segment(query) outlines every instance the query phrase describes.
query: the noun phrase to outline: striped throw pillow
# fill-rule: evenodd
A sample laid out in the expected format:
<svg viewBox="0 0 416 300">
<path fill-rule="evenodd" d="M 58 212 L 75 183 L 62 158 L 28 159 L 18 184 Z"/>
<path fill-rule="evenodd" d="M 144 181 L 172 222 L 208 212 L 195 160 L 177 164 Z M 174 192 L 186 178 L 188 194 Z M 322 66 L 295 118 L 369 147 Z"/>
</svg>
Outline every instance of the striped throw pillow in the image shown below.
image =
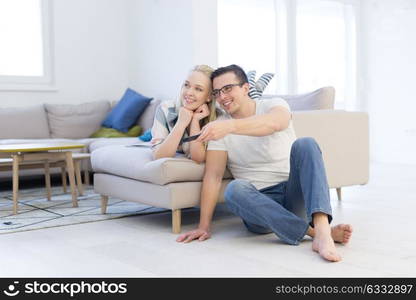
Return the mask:
<svg viewBox="0 0 416 300">
<path fill-rule="evenodd" d="M 249 94 L 250 98 L 254 99 L 258 99 L 262 97 L 263 92 L 274 75 L 274 73 L 265 73 L 256 81 L 255 76 L 256 78 L 256 72 L 257 71 L 254 70 L 247 72 L 247 75 L 249 83 Z"/>
</svg>

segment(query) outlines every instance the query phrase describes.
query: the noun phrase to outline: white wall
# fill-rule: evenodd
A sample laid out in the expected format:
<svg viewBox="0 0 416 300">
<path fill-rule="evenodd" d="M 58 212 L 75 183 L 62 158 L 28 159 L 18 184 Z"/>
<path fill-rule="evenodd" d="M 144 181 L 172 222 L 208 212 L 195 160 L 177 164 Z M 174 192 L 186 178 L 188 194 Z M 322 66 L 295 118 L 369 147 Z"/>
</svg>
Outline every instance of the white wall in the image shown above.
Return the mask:
<svg viewBox="0 0 416 300">
<path fill-rule="evenodd" d="M 78 103 L 103 99 L 118 100 L 128 85 L 147 96 L 169 99 L 176 97 L 186 73 L 196 64 L 208 64 L 216 68 L 217 60 L 217 10 L 216 1 L 190 0 L 52 0 L 54 69 L 56 91 L 0 91 L 0 107 L 23 106 L 47 102 L 52 103 Z"/>
<path fill-rule="evenodd" d="M 416 46 L 416 1 L 410 0 L 367 0 L 362 2 L 362 46 L 364 62 L 362 77 L 363 85 L 363 98 L 366 102 L 370 117 L 371 156 L 374 161 L 405 163 L 416 164 L 416 98 L 415 94 Z"/>
<path fill-rule="evenodd" d="M 118 99 L 124 91 L 128 84 L 128 75 L 126 71 L 128 62 L 127 43 L 127 23 L 126 19 L 127 1 L 123 0 L 52 0 L 52 7 L 53 24 L 52 39 L 54 58 L 55 82 L 56 91 L 28 91 L 6 92 L 0 90 L 0 107 L 23 106 L 46 102 L 55 103 L 77 103 L 102 99 Z"/>
<path fill-rule="evenodd" d="M 129 73 L 131 87 L 146 95 L 167 99 L 175 98 L 188 71 L 196 64 L 208 64 L 216 68 L 217 60 L 217 34 L 216 1 L 194 0 L 130 0 L 129 21 L 130 50 Z"/>
</svg>

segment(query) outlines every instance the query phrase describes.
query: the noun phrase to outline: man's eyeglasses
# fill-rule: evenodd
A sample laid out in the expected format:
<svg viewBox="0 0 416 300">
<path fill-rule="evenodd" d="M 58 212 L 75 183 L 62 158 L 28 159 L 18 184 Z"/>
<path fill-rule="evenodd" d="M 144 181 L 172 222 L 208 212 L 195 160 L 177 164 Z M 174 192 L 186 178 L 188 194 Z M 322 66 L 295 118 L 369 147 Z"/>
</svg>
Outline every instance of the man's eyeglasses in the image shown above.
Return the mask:
<svg viewBox="0 0 416 300">
<path fill-rule="evenodd" d="M 245 83 L 239 83 L 237 84 L 230 84 L 226 85 L 219 89 L 214 89 L 212 92 L 213 97 L 216 98 L 220 97 L 222 91 L 223 94 L 227 94 L 231 91 L 234 86 L 240 86 L 240 87 Z"/>
</svg>

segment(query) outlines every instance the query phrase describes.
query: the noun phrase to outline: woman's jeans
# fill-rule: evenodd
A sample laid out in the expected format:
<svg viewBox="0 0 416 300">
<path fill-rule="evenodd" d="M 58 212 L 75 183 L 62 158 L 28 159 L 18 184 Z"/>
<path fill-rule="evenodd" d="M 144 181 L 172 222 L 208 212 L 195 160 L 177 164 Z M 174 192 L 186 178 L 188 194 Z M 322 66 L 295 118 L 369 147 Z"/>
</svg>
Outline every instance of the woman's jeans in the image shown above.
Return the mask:
<svg viewBox="0 0 416 300">
<path fill-rule="evenodd" d="M 241 217 L 248 230 L 255 233 L 268 233 L 273 232 L 285 243 L 297 245 L 307 232 L 309 225 L 313 227 L 312 214 L 318 212 L 322 212 L 328 215 L 328 222 L 332 221 L 329 191 L 321 150 L 313 138 L 300 138 L 293 143 L 290 156 L 290 172 L 288 180 L 273 186 L 258 190 L 248 181 L 239 179 L 233 180 L 226 188 L 224 196 L 226 204 L 233 213 Z"/>
</svg>

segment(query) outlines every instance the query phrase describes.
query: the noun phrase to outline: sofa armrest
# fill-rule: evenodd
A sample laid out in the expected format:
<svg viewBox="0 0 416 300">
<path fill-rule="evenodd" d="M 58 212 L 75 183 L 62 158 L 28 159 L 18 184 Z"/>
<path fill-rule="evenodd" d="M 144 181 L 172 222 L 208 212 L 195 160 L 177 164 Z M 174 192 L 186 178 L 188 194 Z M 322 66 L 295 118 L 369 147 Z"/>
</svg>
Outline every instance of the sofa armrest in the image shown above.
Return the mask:
<svg viewBox="0 0 416 300">
<path fill-rule="evenodd" d="M 293 124 L 298 138 L 303 137 L 312 137 L 317 141 L 321 148 L 323 155 L 328 181 L 329 187 L 334 188 L 367 183 L 369 179 L 369 135 L 368 114 L 364 112 L 351 112 L 340 110 L 319 110 L 314 111 L 297 111 L 293 112 Z"/>
</svg>

